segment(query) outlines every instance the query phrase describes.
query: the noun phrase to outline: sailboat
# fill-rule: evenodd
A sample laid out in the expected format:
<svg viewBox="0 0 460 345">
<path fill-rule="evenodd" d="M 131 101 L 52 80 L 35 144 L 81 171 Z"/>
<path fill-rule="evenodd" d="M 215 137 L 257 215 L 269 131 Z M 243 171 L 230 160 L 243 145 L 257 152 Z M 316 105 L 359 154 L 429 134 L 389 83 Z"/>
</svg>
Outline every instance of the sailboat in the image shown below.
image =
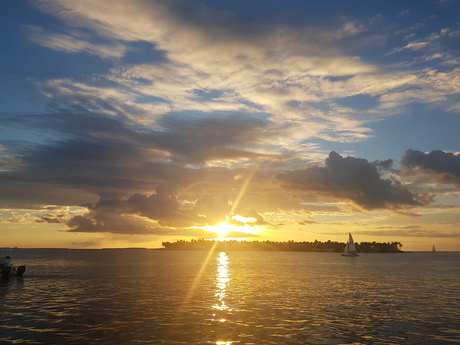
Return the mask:
<svg viewBox="0 0 460 345">
<path fill-rule="evenodd" d="M 435 245 L 432 246 L 432 251 L 433 253 L 437 251 L 436 250 Z"/>
<path fill-rule="evenodd" d="M 355 244 L 352 236 L 350 232 L 349 235 L 349 237 L 347 242 L 343 253 L 342 256 L 355 257 L 359 256 L 357 253 Z"/>
</svg>

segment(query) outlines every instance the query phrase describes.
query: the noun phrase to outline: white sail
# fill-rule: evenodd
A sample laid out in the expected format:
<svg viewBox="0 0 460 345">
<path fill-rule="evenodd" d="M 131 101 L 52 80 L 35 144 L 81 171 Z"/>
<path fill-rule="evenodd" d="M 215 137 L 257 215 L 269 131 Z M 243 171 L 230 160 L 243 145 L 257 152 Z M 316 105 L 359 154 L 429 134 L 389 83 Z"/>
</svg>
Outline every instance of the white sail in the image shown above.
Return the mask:
<svg viewBox="0 0 460 345">
<path fill-rule="evenodd" d="M 355 252 L 356 254 L 356 247 L 352 236 L 350 232 L 349 234 L 349 241 L 348 239 L 349 245 L 349 252 Z"/>
<path fill-rule="evenodd" d="M 349 235 L 349 237 L 344 249 L 342 256 L 359 256 L 357 253 L 355 244 L 352 236 L 350 232 Z"/>
</svg>

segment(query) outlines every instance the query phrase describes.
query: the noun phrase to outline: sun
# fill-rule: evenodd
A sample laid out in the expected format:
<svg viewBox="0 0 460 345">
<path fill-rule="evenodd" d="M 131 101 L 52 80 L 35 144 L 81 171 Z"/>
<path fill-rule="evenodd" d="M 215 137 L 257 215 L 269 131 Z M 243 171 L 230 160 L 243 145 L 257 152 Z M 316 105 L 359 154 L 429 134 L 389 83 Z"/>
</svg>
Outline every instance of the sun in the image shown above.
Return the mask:
<svg viewBox="0 0 460 345">
<path fill-rule="evenodd" d="M 217 233 L 218 237 L 224 237 L 230 233 L 230 232 L 235 231 L 235 227 L 228 223 L 228 222 L 225 221 L 211 227 L 209 227 L 209 230 L 214 232 Z"/>
<path fill-rule="evenodd" d="M 206 230 L 215 233 L 217 237 L 222 239 L 226 238 L 230 235 L 236 237 L 240 237 L 242 236 L 247 237 L 251 235 L 258 236 L 265 226 L 258 226 L 255 224 L 257 220 L 251 217 L 245 217 L 238 215 L 234 215 L 231 217 L 226 217 L 227 220 L 221 222 L 215 225 L 208 225 L 203 228 Z"/>
</svg>

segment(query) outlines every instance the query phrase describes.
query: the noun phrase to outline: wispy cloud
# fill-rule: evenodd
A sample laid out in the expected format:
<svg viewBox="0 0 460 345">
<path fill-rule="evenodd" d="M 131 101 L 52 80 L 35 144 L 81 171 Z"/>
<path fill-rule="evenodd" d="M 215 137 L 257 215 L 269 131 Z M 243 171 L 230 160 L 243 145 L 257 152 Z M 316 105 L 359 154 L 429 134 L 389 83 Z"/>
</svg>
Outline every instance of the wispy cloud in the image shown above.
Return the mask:
<svg viewBox="0 0 460 345">
<path fill-rule="evenodd" d="M 115 43 L 109 44 L 91 43 L 89 42 L 90 38 L 77 31 L 74 31 L 69 34 L 60 34 L 47 32 L 37 26 L 27 25 L 29 39 L 45 47 L 67 53 L 77 53 L 82 52 L 95 55 L 104 58 L 120 58 L 126 53 L 126 49 L 124 45 Z"/>
<path fill-rule="evenodd" d="M 41 3 L 43 7 L 74 27 L 68 35 L 76 38 L 68 43 L 70 49 L 104 56 L 103 51 L 98 51 L 91 46 L 105 50 L 108 46 L 92 43 L 88 35 L 75 34 L 78 27 L 90 29 L 100 37 L 119 45 L 110 51 L 117 57 L 128 50 L 121 45 L 139 41 L 148 41 L 165 54 L 166 61 L 113 68 L 110 73 L 101 77 L 118 85 L 112 88 L 79 84 L 80 91 L 61 80 L 50 81 L 60 93 L 78 93 L 85 97 L 97 95 L 122 111 L 128 106 L 137 111 L 131 120 L 151 125 L 169 111 L 189 111 L 212 112 L 216 111 L 263 112 L 272 116 L 274 122 L 289 121 L 313 136 L 332 141 L 355 142 L 369 138 L 362 116 L 354 109 L 348 109 L 335 103 L 335 98 L 363 94 L 370 95 L 378 100 L 375 107 L 367 110 L 368 120 L 397 113 L 408 103 L 421 101 L 435 103 L 448 109 L 457 109 L 452 97 L 458 91 L 453 87 L 449 91 L 435 71 L 410 72 L 387 66 L 382 67 L 364 61 L 358 57 L 345 54 L 338 43 L 344 38 L 364 33 L 367 29 L 364 23 L 344 20 L 335 27 L 319 30 L 313 27 L 293 28 L 281 25 L 268 26 L 240 19 L 228 12 L 216 10 L 180 1 L 173 3 L 138 1 L 129 2 L 67 2 Z M 455 36 L 452 29 L 443 29 L 437 34 L 430 35 L 426 41 L 412 42 L 400 49 L 418 50 L 441 37 Z M 212 99 L 204 100 L 196 97 L 196 90 L 214 90 L 218 92 Z M 43 37 L 35 40 L 53 48 L 51 39 L 43 32 Z M 136 101 L 143 97 L 154 97 L 158 101 L 143 104 Z M 319 102 L 329 103 L 331 107 L 317 106 Z M 451 80 L 453 72 L 443 72 Z M 56 44 L 54 49 L 62 49 Z M 340 77 L 345 80 L 333 80 Z"/>
</svg>

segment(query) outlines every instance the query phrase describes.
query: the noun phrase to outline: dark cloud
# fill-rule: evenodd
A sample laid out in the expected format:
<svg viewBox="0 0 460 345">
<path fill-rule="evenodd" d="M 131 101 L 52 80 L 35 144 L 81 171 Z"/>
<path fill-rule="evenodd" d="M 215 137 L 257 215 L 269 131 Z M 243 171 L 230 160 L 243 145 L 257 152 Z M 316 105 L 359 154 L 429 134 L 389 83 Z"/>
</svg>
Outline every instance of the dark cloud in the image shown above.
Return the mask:
<svg viewBox="0 0 460 345">
<path fill-rule="evenodd" d="M 49 205 L 72 206 L 77 206 L 92 201 L 97 201 L 98 195 L 82 187 L 63 184 L 58 184 L 44 181 L 42 182 L 29 182 L 23 172 L 17 172 L 17 174 L 0 174 L 0 207 L 9 209 L 51 210 L 54 208 Z"/>
<path fill-rule="evenodd" d="M 133 130 L 119 120 L 103 116 L 96 116 L 86 112 L 80 113 L 62 112 L 44 115 L 26 116 L 17 116 L 14 121 L 10 120 L 7 125 L 11 128 L 35 128 L 37 133 L 41 133 L 41 137 L 32 139 L 26 136 L 14 141 L 1 141 L 2 146 L 7 148 L 9 154 L 17 157 L 21 161 L 15 169 L 0 173 L 0 181 L 21 183 L 50 184 L 54 189 L 73 188 L 88 191 L 100 195 L 129 193 L 142 188 L 149 189 L 162 182 L 165 176 L 174 176 L 174 170 L 164 162 L 164 157 L 150 146 L 144 135 Z"/>
<path fill-rule="evenodd" d="M 167 184 L 176 188 L 181 188 L 209 178 L 232 178 L 232 172 L 227 169 L 216 170 L 205 165 L 208 160 L 233 159 L 245 158 L 255 160 L 265 155 L 255 153 L 254 147 L 258 147 L 260 139 L 273 135 L 269 121 L 238 115 L 220 114 L 213 119 L 207 114 L 192 116 L 169 115 L 162 120 L 159 128 L 151 129 L 136 126 L 125 119 L 93 114 L 81 108 L 79 113 L 73 109 L 44 115 L 2 116 L 2 127 L 6 130 L 17 131 L 34 129 L 34 136 L 22 135 L 12 140 L 1 140 L 0 147 L 4 148 L 3 156 L 15 162 L 0 170 L 0 184 L 9 190 L 8 197 L 0 195 L 0 204 L 17 207 L 38 208 L 48 205 L 78 205 L 101 198 L 122 197 L 153 190 L 156 186 Z"/>
<path fill-rule="evenodd" d="M 460 187 L 460 154 L 454 154 L 449 152 L 445 152 L 440 150 L 436 150 L 426 153 L 411 149 L 406 151 L 401 160 L 401 166 L 409 171 L 418 171 L 434 179 L 439 182 L 447 184 L 454 184 Z"/>
<path fill-rule="evenodd" d="M 62 217 L 63 216 L 54 216 L 50 215 L 48 216 L 43 216 L 36 220 L 36 222 L 40 223 L 59 224 L 63 223 L 64 221 Z"/>
<path fill-rule="evenodd" d="M 189 213 L 180 209 L 181 204 L 177 201 L 173 190 L 164 186 L 158 186 L 157 193 L 149 196 L 137 193 L 125 199 L 107 198 L 103 199 L 99 199 L 97 203 L 87 205 L 89 213 L 83 216 L 79 215 L 72 218 L 66 224 L 70 229 L 71 232 L 103 232 L 126 233 L 166 233 L 171 231 L 166 227 L 178 226 L 180 227 L 194 224 L 193 219 Z M 152 219 L 154 222 L 147 221 Z"/>
<path fill-rule="evenodd" d="M 380 175 L 375 165 L 369 162 L 365 159 L 361 159 L 350 157 L 343 157 L 336 152 L 332 151 L 326 161 L 325 167 L 313 166 L 298 170 L 282 173 L 278 175 L 279 180 L 289 189 L 296 189 L 325 195 L 330 197 L 349 200 L 364 209 L 376 209 L 380 208 L 397 209 L 403 206 L 413 206 L 422 204 L 417 200 L 417 196 L 413 194 L 403 186 L 400 182 L 393 178 L 383 179 Z"/>
<path fill-rule="evenodd" d="M 241 114 L 216 114 L 212 117 L 206 116 L 186 116 L 179 114 L 171 114 L 164 117 L 159 124 L 167 131 L 154 137 L 155 143 L 173 154 L 175 159 L 192 163 L 201 163 L 215 159 L 235 159 L 242 158 L 255 159 L 266 156 L 275 159 L 276 155 L 264 155 L 256 153 L 252 150 L 262 144 L 261 139 L 274 138 L 278 135 L 274 130 L 270 121 Z"/>
<path fill-rule="evenodd" d="M 167 188 L 161 187 L 157 187 L 157 193 L 149 196 L 143 195 L 138 193 L 123 201 L 120 206 L 122 214 L 134 214 L 151 219 L 158 220 L 160 224 L 172 224 L 184 219 L 184 215 L 180 212 L 180 204 L 177 200 L 174 191 L 165 189 Z"/>
<path fill-rule="evenodd" d="M 377 160 L 372 163 L 373 165 L 377 167 L 378 170 L 389 171 L 394 171 L 396 170 L 392 169 L 393 165 L 393 161 L 392 159 L 388 159 L 384 161 Z"/>
<path fill-rule="evenodd" d="M 100 208 L 92 211 L 85 215 L 79 215 L 70 219 L 66 224 L 70 229 L 66 230 L 67 232 L 84 233 L 106 233 L 129 234 L 145 234 L 166 235 L 185 234 L 174 229 L 160 226 L 156 223 L 151 223 L 141 217 L 129 216 L 124 216 L 120 213 L 120 209 L 114 208 Z"/>
<path fill-rule="evenodd" d="M 69 220 L 66 225 L 72 229 L 68 231 L 75 232 L 109 232 L 105 230 L 104 229 L 104 225 L 103 223 L 99 223 L 95 221 L 88 217 L 78 215 Z"/>
</svg>

